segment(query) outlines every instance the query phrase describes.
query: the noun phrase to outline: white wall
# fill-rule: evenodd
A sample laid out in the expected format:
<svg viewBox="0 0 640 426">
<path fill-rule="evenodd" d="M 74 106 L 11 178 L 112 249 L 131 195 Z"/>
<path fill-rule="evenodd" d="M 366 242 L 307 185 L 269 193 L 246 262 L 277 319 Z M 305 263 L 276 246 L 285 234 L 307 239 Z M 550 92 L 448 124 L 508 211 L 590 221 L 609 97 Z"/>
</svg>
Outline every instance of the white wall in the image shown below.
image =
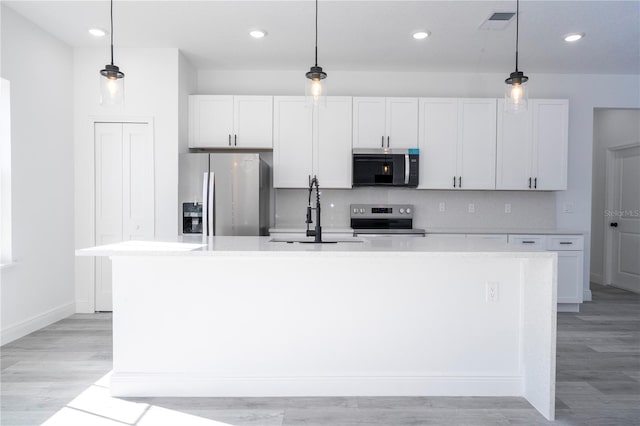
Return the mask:
<svg viewBox="0 0 640 426">
<path fill-rule="evenodd" d="M 640 142 L 640 110 L 634 109 L 596 109 L 594 113 L 593 156 L 593 169 L 592 184 L 593 188 L 592 205 L 592 221 L 591 228 L 592 232 L 591 247 L 591 281 L 603 284 L 605 231 L 606 187 L 606 172 L 607 150 L 611 148 Z"/>
<path fill-rule="evenodd" d="M 73 228 L 73 148 L 72 103 L 73 61 L 71 48 L 51 36 L 7 7 L 1 5 L 2 77 L 10 81 L 11 87 L 12 240 L 15 264 L 1 272 L 1 304 L 2 344 L 13 340 L 74 313 L 73 265 L 74 261 Z"/>
<path fill-rule="evenodd" d="M 589 276 L 591 217 L 591 180 L 593 129 L 593 110 L 600 107 L 640 108 L 640 75 L 581 75 L 529 74 L 530 98 L 567 98 L 570 102 L 569 125 L 569 165 L 568 190 L 553 193 L 555 214 L 555 224 L 559 228 L 580 230 L 585 233 L 585 277 Z M 329 95 L 385 96 L 501 97 L 503 93 L 504 80 L 510 70 L 502 74 L 459 73 L 379 72 L 336 71 L 328 69 Z M 263 71 L 257 79 L 253 70 L 201 70 L 198 75 L 198 92 L 202 94 L 257 94 L 298 95 L 304 93 L 305 69 L 298 71 Z M 563 213 L 565 204 L 573 204 L 574 213 Z M 589 301 L 588 279 L 585 279 L 585 298 Z M 545 202 L 542 208 L 546 210 L 549 206 Z"/>
<path fill-rule="evenodd" d="M 141 49 L 115 49 L 115 62 L 125 74 L 125 106 L 106 108 L 99 105 L 99 71 L 108 61 L 104 49 L 75 49 L 73 66 L 74 84 L 75 203 L 75 247 L 80 248 L 94 246 L 94 155 L 93 120 L 97 118 L 107 121 L 124 121 L 153 119 L 155 194 L 155 236 L 161 238 L 177 235 L 178 173 L 179 129 L 179 104 L 178 75 L 179 51 L 173 48 Z M 80 312 L 93 312 L 94 293 L 94 260 L 78 258 L 76 262 L 76 309 Z"/>
</svg>

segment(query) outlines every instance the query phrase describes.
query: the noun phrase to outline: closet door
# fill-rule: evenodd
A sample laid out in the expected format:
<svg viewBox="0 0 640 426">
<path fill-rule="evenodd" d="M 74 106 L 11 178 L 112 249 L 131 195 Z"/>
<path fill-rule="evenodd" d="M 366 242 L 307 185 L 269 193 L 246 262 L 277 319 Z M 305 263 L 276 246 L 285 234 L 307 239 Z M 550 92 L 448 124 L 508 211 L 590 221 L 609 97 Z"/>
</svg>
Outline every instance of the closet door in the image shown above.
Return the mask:
<svg viewBox="0 0 640 426">
<path fill-rule="evenodd" d="M 96 123 L 94 127 L 95 159 L 95 245 L 101 245 L 136 239 L 142 240 L 154 238 L 154 173 L 153 142 L 149 123 Z M 111 261 L 103 256 L 96 259 L 95 284 L 95 311 L 112 311 Z"/>
</svg>

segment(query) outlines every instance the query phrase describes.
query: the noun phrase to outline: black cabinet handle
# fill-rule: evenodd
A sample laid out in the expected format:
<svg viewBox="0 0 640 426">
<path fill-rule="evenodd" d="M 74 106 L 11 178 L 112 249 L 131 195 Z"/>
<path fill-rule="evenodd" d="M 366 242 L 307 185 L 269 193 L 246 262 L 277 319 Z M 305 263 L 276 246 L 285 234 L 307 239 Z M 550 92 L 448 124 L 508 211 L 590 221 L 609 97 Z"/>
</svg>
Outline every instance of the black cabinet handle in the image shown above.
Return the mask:
<svg viewBox="0 0 640 426">
<path fill-rule="evenodd" d="M 534 180 L 534 189 L 537 189 L 537 176 Z"/>
<path fill-rule="evenodd" d="M 614 227 L 614 228 L 618 227 L 618 223 L 616 222 L 612 222 L 611 224 L 610 222 L 610 227 Z"/>
<path fill-rule="evenodd" d="M 458 179 L 458 187 L 461 188 L 462 186 L 462 179 L 461 175 Z"/>
<path fill-rule="evenodd" d="M 237 146 L 237 135 L 234 134 L 234 146 Z"/>
<path fill-rule="evenodd" d="M 530 176 L 529 181 L 529 183 L 528 186 L 530 190 L 532 187 L 532 179 Z"/>
<path fill-rule="evenodd" d="M 453 187 L 456 188 L 456 178 L 454 175 L 453 180 Z"/>
<path fill-rule="evenodd" d="M 231 134 L 229 134 L 229 139 L 228 137 L 229 142 L 229 146 L 231 146 Z"/>
<path fill-rule="evenodd" d="M 384 147 L 384 136 L 382 136 L 381 139 L 381 147 L 385 148 Z"/>
<path fill-rule="evenodd" d="M 535 241 L 525 240 L 521 242 L 524 244 L 535 244 Z"/>
<path fill-rule="evenodd" d="M 390 138 L 391 137 L 387 136 L 387 145 L 388 149 L 390 145 Z"/>
<path fill-rule="evenodd" d="M 565 245 L 571 245 L 574 243 L 572 242 L 562 241 L 558 244 Z"/>
</svg>

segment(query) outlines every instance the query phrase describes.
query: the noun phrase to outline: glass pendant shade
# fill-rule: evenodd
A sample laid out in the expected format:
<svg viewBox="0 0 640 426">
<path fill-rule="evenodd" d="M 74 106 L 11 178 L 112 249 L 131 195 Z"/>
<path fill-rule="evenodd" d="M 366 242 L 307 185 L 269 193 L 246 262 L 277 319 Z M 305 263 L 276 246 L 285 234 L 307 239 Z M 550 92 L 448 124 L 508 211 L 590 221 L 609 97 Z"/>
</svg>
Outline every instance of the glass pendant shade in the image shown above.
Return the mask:
<svg viewBox="0 0 640 426">
<path fill-rule="evenodd" d="M 312 67 L 310 71 L 306 75 L 307 79 L 305 87 L 305 92 L 306 102 L 308 106 L 319 106 L 326 107 L 327 93 L 327 85 L 326 78 L 327 74 L 323 72 L 321 67 Z"/>
<path fill-rule="evenodd" d="M 522 72 L 513 72 L 509 78 L 505 80 L 505 104 L 504 102 L 505 111 L 514 113 L 526 111 L 528 107 L 528 87 L 527 85 L 528 77 L 524 76 Z"/>
<path fill-rule="evenodd" d="M 101 70 L 100 75 L 100 104 L 106 106 L 124 105 L 124 74 L 120 72 L 117 66 L 111 65 L 106 65 L 105 69 Z"/>
</svg>

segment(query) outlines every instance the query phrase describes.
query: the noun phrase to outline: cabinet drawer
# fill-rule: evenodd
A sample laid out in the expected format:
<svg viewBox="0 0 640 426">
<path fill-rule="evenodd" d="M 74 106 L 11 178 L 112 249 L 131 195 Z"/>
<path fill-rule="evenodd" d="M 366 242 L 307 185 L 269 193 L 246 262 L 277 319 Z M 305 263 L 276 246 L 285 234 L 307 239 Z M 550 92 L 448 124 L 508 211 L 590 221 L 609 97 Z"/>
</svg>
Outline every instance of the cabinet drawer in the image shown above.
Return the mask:
<svg viewBox="0 0 640 426">
<path fill-rule="evenodd" d="M 546 247 L 546 237 L 543 235 L 508 235 L 508 243 L 513 246 L 529 247 L 543 249 Z"/>
<path fill-rule="evenodd" d="M 507 235 L 495 234 L 466 234 L 466 238 L 468 239 L 485 240 L 490 240 L 507 244 L 508 240 L 508 239 Z"/>
<path fill-rule="evenodd" d="M 573 235 L 569 236 L 555 235 L 547 236 L 547 250 L 558 251 L 580 251 L 584 250 L 583 236 L 579 236 Z"/>
</svg>

